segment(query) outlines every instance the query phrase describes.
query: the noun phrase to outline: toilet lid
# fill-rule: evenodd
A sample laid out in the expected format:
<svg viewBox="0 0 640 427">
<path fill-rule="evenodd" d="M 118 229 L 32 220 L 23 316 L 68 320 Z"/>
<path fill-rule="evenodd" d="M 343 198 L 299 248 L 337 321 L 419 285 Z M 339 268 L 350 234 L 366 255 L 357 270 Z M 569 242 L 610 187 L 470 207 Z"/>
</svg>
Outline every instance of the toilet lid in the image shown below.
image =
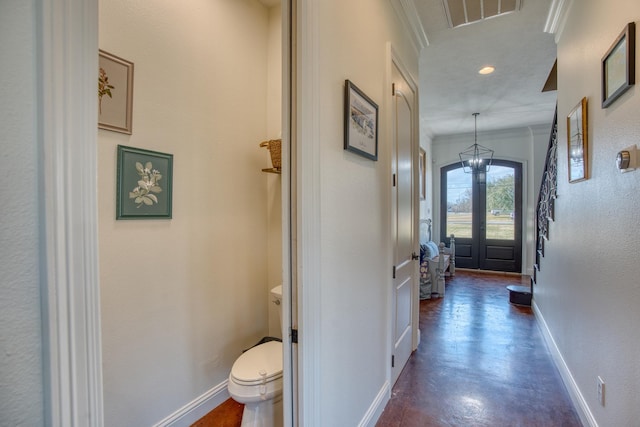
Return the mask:
<svg viewBox="0 0 640 427">
<path fill-rule="evenodd" d="M 257 346 L 250 349 L 241 355 L 232 366 L 231 375 L 235 382 L 242 385 L 255 385 L 263 383 L 263 376 L 266 383 L 282 377 L 283 364 L 282 359 L 283 355 L 282 350 L 282 343 L 277 341 L 270 341 Z"/>
</svg>

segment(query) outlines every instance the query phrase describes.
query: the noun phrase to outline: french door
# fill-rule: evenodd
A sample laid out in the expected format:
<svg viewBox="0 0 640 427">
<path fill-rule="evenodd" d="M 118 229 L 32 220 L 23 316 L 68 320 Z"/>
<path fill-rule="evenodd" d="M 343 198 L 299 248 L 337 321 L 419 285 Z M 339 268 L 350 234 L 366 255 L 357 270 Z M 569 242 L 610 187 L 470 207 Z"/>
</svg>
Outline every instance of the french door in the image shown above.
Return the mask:
<svg viewBox="0 0 640 427">
<path fill-rule="evenodd" d="M 493 160 L 489 170 L 481 169 L 466 174 L 460 163 L 449 165 L 441 169 L 441 238 L 448 246 L 450 234 L 454 234 L 456 246 L 456 267 L 521 273 L 522 243 L 522 167 L 520 163 L 502 160 Z"/>
</svg>

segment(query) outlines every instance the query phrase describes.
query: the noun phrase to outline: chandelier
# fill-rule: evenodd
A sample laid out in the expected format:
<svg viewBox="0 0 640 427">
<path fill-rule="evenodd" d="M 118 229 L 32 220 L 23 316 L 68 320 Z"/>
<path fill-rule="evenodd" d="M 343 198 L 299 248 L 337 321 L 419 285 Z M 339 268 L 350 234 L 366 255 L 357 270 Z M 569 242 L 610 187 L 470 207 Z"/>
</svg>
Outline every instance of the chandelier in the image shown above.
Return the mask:
<svg viewBox="0 0 640 427">
<path fill-rule="evenodd" d="M 459 153 L 460 160 L 465 173 L 472 173 L 476 171 L 488 171 L 492 163 L 494 151 L 482 146 L 477 143 L 477 116 L 480 114 L 476 112 L 477 113 L 473 113 L 475 123 L 474 138 L 474 144 L 469 147 L 465 150 Z"/>
</svg>

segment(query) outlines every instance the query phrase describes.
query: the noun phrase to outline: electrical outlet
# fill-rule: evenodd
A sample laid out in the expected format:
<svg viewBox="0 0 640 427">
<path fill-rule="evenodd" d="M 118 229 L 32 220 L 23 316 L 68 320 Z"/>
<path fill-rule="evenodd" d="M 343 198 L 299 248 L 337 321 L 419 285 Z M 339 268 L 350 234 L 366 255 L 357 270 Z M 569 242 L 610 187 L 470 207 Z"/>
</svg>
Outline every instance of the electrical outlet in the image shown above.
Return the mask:
<svg viewBox="0 0 640 427">
<path fill-rule="evenodd" d="M 598 399 L 599 403 L 603 406 L 605 406 L 605 384 L 603 379 L 599 376 L 597 378 L 597 387 Z"/>
</svg>

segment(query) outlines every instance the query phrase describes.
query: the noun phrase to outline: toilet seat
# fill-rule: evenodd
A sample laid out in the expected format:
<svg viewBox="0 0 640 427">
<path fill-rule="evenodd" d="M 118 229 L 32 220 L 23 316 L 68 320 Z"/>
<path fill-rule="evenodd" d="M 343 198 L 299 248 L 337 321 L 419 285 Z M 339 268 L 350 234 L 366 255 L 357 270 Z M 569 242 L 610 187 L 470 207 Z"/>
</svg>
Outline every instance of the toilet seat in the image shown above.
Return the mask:
<svg viewBox="0 0 640 427">
<path fill-rule="evenodd" d="M 231 370 L 228 388 L 232 397 L 242 403 L 270 399 L 282 392 L 282 342 L 270 341 L 249 349 L 236 360 Z"/>
</svg>

